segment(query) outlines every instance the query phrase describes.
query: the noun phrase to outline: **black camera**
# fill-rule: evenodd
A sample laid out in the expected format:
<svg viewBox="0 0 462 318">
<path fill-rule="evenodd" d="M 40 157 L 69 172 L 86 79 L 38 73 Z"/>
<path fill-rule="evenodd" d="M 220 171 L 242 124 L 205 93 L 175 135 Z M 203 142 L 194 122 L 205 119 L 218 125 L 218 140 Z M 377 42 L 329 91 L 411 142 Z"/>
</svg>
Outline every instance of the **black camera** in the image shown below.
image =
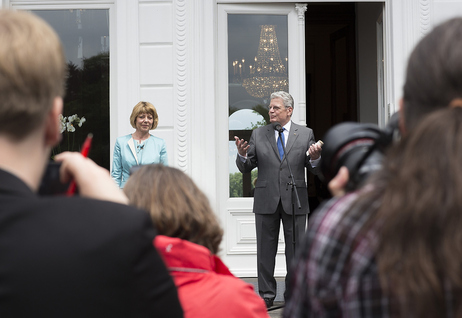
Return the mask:
<svg viewBox="0 0 462 318">
<path fill-rule="evenodd" d="M 47 165 L 46 169 L 43 176 L 39 187 L 38 194 L 43 196 L 58 195 L 64 195 L 69 187 L 70 182 L 65 184 L 61 183 L 60 178 L 60 172 L 61 162 L 50 161 Z"/>
<path fill-rule="evenodd" d="M 323 139 L 324 144 L 323 147 L 320 168 L 326 183 L 332 180 L 336 175 L 341 167 L 344 166 L 349 170 L 349 180 L 345 191 L 351 191 L 358 188 L 366 179 L 371 174 L 381 168 L 385 150 L 399 137 L 398 120 L 398 113 L 395 113 L 390 119 L 384 130 L 380 129 L 377 125 L 352 122 L 347 122 L 341 123 L 331 128 L 326 134 Z"/>
</svg>

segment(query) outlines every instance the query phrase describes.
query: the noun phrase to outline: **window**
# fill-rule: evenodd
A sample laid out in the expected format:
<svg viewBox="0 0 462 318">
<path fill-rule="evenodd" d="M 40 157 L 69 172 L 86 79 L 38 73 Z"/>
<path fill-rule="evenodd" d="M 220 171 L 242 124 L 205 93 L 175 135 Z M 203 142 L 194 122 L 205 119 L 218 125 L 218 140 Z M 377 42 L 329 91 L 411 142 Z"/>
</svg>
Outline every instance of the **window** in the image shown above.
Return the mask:
<svg viewBox="0 0 462 318">
<path fill-rule="evenodd" d="M 288 28 L 287 15 L 233 14 L 228 14 L 228 57 L 229 135 L 229 189 L 230 197 L 252 197 L 254 184 L 259 172 L 255 168 L 251 173 L 241 174 L 238 170 L 235 163 L 237 152 L 234 140 L 234 135 L 248 142 L 253 129 L 269 124 L 268 106 L 270 93 L 281 90 L 288 91 Z"/>
<path fill-rule="evenodd" d="M 79 151 L 88 133 L 93 133 L 93 143 L 89 156 L 98 164 L 109 169 L 110 148 L 109 87 L 109 69 L 110 65 L 109 54 L 109 9 L 69 9 L 67 10 L 32 10 L 32 12 L 47 21 L 57 32 L 63 44 L 69 71 L 66 86 L 66 95 L 64 99 L 63 120 L 63 138 L 60 144 L 53 149 L 53 154 L 68 150 Z"/>
</svg>

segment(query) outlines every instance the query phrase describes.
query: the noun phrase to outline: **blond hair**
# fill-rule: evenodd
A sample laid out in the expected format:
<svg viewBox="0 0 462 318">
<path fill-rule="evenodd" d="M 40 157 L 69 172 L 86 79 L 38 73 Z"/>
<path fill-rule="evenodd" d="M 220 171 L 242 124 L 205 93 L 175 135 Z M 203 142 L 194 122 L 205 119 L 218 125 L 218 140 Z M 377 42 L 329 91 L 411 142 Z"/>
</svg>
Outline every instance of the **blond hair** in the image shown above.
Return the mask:
<svg viewBox="0 0 462 318">
<path fill-rule="evenodd" d="M 187 175 L 178 169 L 158 164 L 144 166 L 137 170 L 127 181 L 124 190 L 132 205 L 149 212 L 152 220 L 159 234 L 183 239 L 206 247 L 214 254 L 218 253 L 223 234 L 222 230 L 206 196 Z"/>
<path fill-rule="evenodd" d="M 59 38 L 52 28 L 42 19 L 30 13 L 18 11 L 0 10 L 0 133 L 7 135 L 15 140 L 20 140 L 35 131 L 43 122 L 47 114 L 51 109 L 55 98 L 64 95 L 64 88 L 66 73 L 66 67 L 65 58 Z"/>
<path fill-rule="evenodd" d="M 153 116 L 153 123 L 150 129 L 152 130 L 156 128 L 158 124 L 158 115 L 156 109 L 152 104 L 148 102 L 141 101 L 135 105 L 132 111 L 132 113 L 130 117 L 130 122 L 132 127 L 136 129 L 136 120 L 139 115 L 144 114 L 149 114 Z"/>
</svg>

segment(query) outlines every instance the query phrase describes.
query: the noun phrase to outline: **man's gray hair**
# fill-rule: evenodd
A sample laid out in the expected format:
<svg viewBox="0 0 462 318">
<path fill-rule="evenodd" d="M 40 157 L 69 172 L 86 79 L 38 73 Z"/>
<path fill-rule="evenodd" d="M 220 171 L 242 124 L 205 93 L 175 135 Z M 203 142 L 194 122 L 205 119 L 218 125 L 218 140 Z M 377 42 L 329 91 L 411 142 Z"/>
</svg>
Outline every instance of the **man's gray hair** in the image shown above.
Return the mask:
<svg viewBox="0 0 462 318">
<path fill-rule="evenodd" d="M 294 108 L 294 101 L 292 96 L 288 93 L 284 91 L 279 91 L 277 92 L 273 92 L 270 96 L 270 100 L 277 98 L 281 98 L 283 101 L 284 105 L 286 108 L 290 107 Z"/>
</svg>

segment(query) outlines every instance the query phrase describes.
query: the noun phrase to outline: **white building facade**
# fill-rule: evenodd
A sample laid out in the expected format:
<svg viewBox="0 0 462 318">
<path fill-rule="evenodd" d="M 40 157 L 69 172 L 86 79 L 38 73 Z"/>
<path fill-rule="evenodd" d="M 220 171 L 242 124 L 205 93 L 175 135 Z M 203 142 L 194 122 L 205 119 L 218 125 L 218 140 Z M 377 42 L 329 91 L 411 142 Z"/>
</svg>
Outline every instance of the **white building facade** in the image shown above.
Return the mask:
<svg viewBox="0 0 462 318">
<path fill-rule="evenodd" d="M 110 52 L 109 91 L 109 157 L 117 137 L 133 131 L 128 120 L 133 106 L 140 100 L 151 101 L 159 112 L 159 127 L 152 133 L 166 140 L 170 164 L 189 174 L 207 195 L 223 226 L 225 233 L 220 255 L 235 275 L 242 277 L 256 277 L 256 252 L 254 218 L 252 212 L 253 198 L 243 196 L 231 197 L 229 184 L 231 169 L 230 127 L 231 83 L 232 73 L 230 51 L 230 17 L 234 15 L 273 16 L 282 17 L 287 39 L 279 47 L 284 47 L 290 94 L 295 98 L 293 121 L 313 128 L 317 138 L 322 137 L 308 119 L 319 118 L 325 106 L 326 112 L 335 112 L 326 97 L 307 93 L 307 87 L 314 91 L 312 80 L 321 85 L 322 71 L 317 71 L 316 46 L 311 45 L 309 24 L 308 14 L 313 7 L 323 5 L 326 10 L 339 4 L 350 3 L 354 11 L 354 67 L 356 76 L 354 112 L 356 121 L 374 122 L 384 126 L 391 113 L 396 112 L 401 95 L 407 58 L 415 43 L 437 24 L 451 17 L 462 15 L 462 0 L 430 0 L 308 1 L 302 2 L 262 0 L 245 1 L 225 0 L 1 0 L 2 8 L 37 11 L 104 10 L 110 41 L 101 40 L 102 46 L 107 45 Z M 285 276 L 284 250 L 282 237 L 277 261 L 276 276 Z M 77 58 L 83 55 L 76 49 Z"/>
</svg>

